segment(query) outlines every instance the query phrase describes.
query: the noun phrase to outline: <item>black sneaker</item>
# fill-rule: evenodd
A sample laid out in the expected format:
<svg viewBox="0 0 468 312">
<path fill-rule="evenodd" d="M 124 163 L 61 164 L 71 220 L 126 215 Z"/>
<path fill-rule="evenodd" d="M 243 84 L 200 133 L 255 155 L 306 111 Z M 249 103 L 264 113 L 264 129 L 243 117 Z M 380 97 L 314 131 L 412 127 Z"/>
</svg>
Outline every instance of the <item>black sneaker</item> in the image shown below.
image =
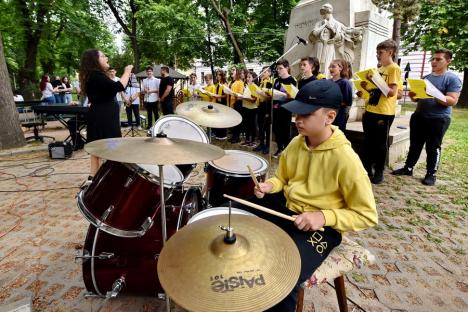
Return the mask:
<svg viewBox="0 0 468 312">
<path fill-rule="evenodd" d="M 429 186 L 431 186 L 435 185 L 436 180 L 436 176 L 433 174 L 426 174 L 425 178 L 422 180 L 422 184 Z"/>
<path fill-rule="evenodd" d="M 383 172 L 381 171 L 376 171 L 371 179 L 371 181 L 372 183 L 378 185 L 376 184 L 381 184 L 384 180 Z"/>
<path fill-rule="evenodd" d="M 401 175 L 412 176 L 413 174 L 413 169 L 405 166 L 405 167 L 395 170 L 391 172 L 392 175 L 401 176 Z"/>
</svg>

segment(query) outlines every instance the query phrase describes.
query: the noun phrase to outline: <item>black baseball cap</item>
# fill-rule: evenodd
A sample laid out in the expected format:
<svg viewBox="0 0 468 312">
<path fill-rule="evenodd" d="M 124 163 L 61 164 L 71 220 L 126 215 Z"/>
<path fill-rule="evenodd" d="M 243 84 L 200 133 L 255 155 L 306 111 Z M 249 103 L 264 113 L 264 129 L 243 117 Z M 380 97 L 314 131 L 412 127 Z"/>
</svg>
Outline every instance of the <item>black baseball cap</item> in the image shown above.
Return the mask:
<svg viewBox="0 0 468 312">
<path fill-rule="evenodd" d="M 322 79 L 324 80 L 315 80 L 308 83 L 299 90 L 294 100 L 283 105 L 282 107 L 295 114 L 306 114 L 311 113 L 323 107 L 328 108 L 339 109 L 342 102 L 342 96 L 341 91 L 337 84 L 330 80 Z"/>
</svg>

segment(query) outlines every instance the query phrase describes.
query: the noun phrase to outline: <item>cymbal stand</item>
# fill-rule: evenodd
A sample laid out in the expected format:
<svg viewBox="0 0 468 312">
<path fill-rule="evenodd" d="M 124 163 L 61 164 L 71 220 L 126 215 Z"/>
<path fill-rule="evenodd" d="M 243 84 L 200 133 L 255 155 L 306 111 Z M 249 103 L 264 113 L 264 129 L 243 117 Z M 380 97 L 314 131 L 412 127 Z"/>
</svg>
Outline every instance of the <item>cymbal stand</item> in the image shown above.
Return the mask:
<svg viewBox="0 0 468 312">
<path fill-rule="evenodd" d="M 166 243 L 167 239 L 167 230 L 166 209 L 165 203 L 164 188 L 164 179 L 163 166 L 165 165 L 158 164 L 159 169 L 160 191 L 160 200 L 161 206 L 160 204 L 161 214 L 161 224 L 163 243 L 163 248 Z M 166 294 L 165 298 L 166 302 L 166 312 L 170 312 L 170 299 L 168 295 Z"/>
</svg>

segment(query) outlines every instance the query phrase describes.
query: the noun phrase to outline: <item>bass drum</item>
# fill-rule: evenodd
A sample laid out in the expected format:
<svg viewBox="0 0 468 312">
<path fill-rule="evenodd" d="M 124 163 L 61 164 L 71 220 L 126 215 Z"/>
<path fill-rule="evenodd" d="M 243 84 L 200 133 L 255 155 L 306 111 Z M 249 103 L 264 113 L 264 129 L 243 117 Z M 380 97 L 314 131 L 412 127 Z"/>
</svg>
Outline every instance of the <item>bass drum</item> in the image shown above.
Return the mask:
<svg viewBox="0 0 468 312">
<path fill-rule="evenodd" d="M 121 292 L 153 296 L 158 293 L 163 293 L 157 274 L 157 263 L 160 252 L 163 246 L 161 226 L 160 208 L 158 208 L 157 215 L 152 226 L 144 236 L 135 238 L 119 237 L 97 230 L 95 226 L 90 225 L 84 245 L 82 270 L 84 283 L 87 290 L 100 296 L 105 296 L 107 292 L 111 290 L 115 281 L 123 277 L 125 281 L 125 285 Z M 199 188 L 192 187 L 185 192 L 174 190 L 171 197 L 166 202 L 167 232 L 168 238 L 174 234 L 178 229 L 186 224 L 202 207 L 202 198 Z"/>
</svg>

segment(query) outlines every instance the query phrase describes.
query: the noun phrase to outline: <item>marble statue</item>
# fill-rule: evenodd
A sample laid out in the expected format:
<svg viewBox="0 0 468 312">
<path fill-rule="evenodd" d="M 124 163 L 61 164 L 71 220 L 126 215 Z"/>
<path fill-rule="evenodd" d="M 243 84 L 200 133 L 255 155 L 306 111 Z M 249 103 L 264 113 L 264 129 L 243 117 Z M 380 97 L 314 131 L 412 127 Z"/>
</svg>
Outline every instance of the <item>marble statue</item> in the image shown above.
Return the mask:
<svg viewBox="0 0 468 312">
<path fill-rule="evenodd" d="M 354 60 L 354 52 L 355 44 L 362 40 L 363 29 L 360 27 L 355 28 L 346 26 L 332 17 L 333 7 L 329 2 L 321 6 L 320 13 L 322 20 L 316 23 L 314 28 L 309 35 L 309 39 L 313 46 L 313 51 L 312 56 L 316 56 L 319 60 L 320 64 L 320 71 L 324 73 L 328 73 L 328 66 L 333 59 L 343 59 L 352 64 Z"/>
</svg>

